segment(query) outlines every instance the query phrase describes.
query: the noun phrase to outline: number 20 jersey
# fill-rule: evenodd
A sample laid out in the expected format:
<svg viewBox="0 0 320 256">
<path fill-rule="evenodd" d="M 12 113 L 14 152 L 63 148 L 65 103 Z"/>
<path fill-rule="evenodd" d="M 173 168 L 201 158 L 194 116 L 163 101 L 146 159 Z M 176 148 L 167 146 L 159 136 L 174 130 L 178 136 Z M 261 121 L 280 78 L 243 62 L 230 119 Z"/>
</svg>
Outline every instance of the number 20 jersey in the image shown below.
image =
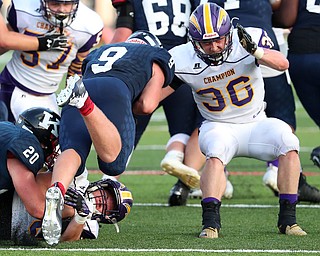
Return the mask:
<svg viewBox="0 0 320 256">
<path fill-rule="evenodd" d="M 10 190 L 14 188 L 10 175 L 7 168 L 7 155 L 10 151 L 14 156 L 16 158 L 22 162 L 29 170 L 35 174 L 43 167 L 44 161 L 44 154 L 39 141 L 32 133 L 9 122 L 0 122 L 0 146 L 0 193 L 6 190 Z"/>
</svg>

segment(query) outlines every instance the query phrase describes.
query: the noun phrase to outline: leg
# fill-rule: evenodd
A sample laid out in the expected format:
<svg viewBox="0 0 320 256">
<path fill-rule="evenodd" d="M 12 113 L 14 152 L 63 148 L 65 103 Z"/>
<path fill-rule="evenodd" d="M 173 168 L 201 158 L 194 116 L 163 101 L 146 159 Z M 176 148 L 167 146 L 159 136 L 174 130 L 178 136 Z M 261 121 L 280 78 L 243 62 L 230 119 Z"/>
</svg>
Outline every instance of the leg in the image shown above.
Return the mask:
<svg viewBox="0 0 320 256">
<path fill-rule="evenodd" d="M 207 160 L 202 172 L 200 185 L 202 192 L 203 196 L 202 205 L 202 222 L 203 228 L 199 236 L 201 238 L 218 238 L 218 234 L 221 227 L 220 217 L 220 213 L 221 199 L 225 190 L 226 186 L 226 177 L 224 173 L 224 168 L 222 162 L 217 158 L 211 158 Z"/>
</svg>

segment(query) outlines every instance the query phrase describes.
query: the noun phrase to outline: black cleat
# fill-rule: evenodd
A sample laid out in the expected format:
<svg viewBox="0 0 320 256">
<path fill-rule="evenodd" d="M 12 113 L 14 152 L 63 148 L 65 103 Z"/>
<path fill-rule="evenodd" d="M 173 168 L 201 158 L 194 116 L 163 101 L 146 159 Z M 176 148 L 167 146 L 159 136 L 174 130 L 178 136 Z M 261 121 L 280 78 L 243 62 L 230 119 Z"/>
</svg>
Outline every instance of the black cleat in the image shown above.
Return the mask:
<svg viewBox="0 0 320 256">
<path fill-rule="evenodd" d="M 314 165 L 315 165 L 320 168 L 320 146 L 319 146 L 315 148 L 314 148 L 312 152 L 311 153 L 311 160 L 313 161 Z"/>
<path fill-rule="evenodd" d="M 312 186 L 307 183 L 305 175 L 304 176 L 301 172 L 300 174 L 298 192 L 298 201 L 303 201 L 313 203 L 320 203 L 320 192 L 317 188 Z"/>
<path fill-rule="evenodd" d="M 183 181 L 178 180 L 176 184 L 171 189 L 168 202 L 169 206 L 182 206 L 186 205 L 187 200 L 190 190 L 191 189 L 182 182 Z"/>
</svg>

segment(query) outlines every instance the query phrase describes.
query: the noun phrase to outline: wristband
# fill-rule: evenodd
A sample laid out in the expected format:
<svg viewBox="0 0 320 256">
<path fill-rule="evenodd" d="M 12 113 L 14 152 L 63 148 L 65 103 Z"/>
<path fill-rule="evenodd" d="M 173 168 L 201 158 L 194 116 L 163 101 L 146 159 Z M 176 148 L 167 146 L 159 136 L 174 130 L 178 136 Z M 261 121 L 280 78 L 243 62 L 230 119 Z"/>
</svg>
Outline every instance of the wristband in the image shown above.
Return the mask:
<svg viewBox="0 0 320 256">
<path fill-rule="evenodd" d="M 76 223 L 80 224 L 84 224 L 86 222 L 87 218 L 88 217 L 84 217 L 80 216 L 77 212 L 75 212 L 74 219 Z"/>
<path fill-rule="evenodd" d="M 259 60 L 260 59 L 264 56 L 264 49 L 260 47 L 257 47 L 256 51 L 253 53 L 253 56 L 257 59 Z"/>
<path fill-rule="evenodd" d="M 39 37 L 37 38 L 38 40 L 38 46 L 39 44 L 38 49 L 38 51 L 44 51 L 48 50 L 47 43 L 47 39 L 43 37 Z"/>
<path fill-rule="evenodd" d="M 79 109 L 81 114 L 81 115 L 86 116 L 90 114 L 93 110 L 94 108 L 94 104 L 90 97 L 88 96 L 86 100 L 85 101 L 84 105 Z"/>
</svg>

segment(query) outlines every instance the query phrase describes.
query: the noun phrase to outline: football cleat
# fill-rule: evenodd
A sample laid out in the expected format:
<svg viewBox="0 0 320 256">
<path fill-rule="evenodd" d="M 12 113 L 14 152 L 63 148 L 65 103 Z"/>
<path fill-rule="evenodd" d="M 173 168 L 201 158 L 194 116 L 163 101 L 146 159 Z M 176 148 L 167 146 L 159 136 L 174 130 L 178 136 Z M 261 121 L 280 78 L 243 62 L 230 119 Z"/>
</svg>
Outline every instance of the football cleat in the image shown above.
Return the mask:
<svg viewBox="0 0 320 256">
<path fill-rule="evenodd" d="M 61 235 L 62 227 L 62 211 L 64 206 L 64 202 L 62 194 L 59 188 L 55 186 L 48 188 L 46 195 L 46 199 L 45 212 L 44 217 L 42 223 L 42 230 L 43 236 L 46 242 L 50 245 L 54 245 L 58 244 Z"/>
<path fill-rule="evenodd" d="M 84 106 L 85 101 L 88 97 L 88 93 L 83 83 L 81 78 L 77 75 L 73 75 L 75 76 L 70 76 L 67 80 L 67 84 L 66 88 L 61 91 L 57 96 L 57 99 L 56 99 L 58 106 L 62 107 L 68 104 L 76 107 L 79 109 Z"/>
<path fill-rule="evenodd" d="M 223 197 L 227 199 L 231 199 L 233 196 L 233 186 L 229 179 L 228 180 L 229 175 L 228 171 L 225 172 L 227 180 L 225 192 L 224 191 Z M 202 199 L 202 191 L 199 189 L 191 189 L 189 195 L 187 196 L 191 199 Z"/>
<path fill-rule="evenodd" d="M 320 192 L 317 188 L 312 186 L 308 184 L 306 180 L 306 176 L 301 173 L 300 174 L 298 190 L 298 201 L 303 201 L 313 203 L 320 203 Z"/>
<path fill-rule="evenodd" d="M 183 164 L 182 162 L 175 158 L 171 157 L 165 157 L 161 162 L 161 166 L 163 170 L 169 174 L 174 176 L 181 180 L 182 182 L 190 188 L 199 188 L 200 186 L 200 176 L 197 170 L 194 169 Z"/>
<path fill-rule="evenodd" d="M 304 236 L 308 234 L 303 230 L 302 229 L 298 224 L 294 224 L 290 226 L 286 226 L 285 230 L 283 233 L 282 230 L 283 230 L 281 226 L 279 228 L 279 233 L 288 235 L 299 236 Z"/>
<path fill-rule="evenodd" d="M 190 199 L 202 199 L 202 193 L 201 189 L 191 189 L 188 196 Z"/>
<path fill-rule="evenodd" d="M 189 196 L 190 189 L 189 187 L 185 185 L 182 181 L 178 180 L 176 184 L 171 189 L 168 202 L 169 206 L 182 206 L 186 205 L 188 194 Z"/>
<path fill-rule="evenodd" d="M 277 184 L 278 167 L 275 166 L 271 164 L 270 163 L 263 177 L 263 184 L 271 189 L 275 196 L 278 196 L 279 190 Z"/>
<path fill-rule="evenodd" d="M 199 238 L 208 238 L 212 239 L 214 238 L 218 238 L 218 230 L 217 228 L 207 227 L 208 228 L 204 228 L 201 232 L 199 236 Z"/>
<path fill-rule="evenodd" d="M 320 146 L 319 146 L 315 148 L 314 148 L 311 153 L 311 160 L 313 161 L 314 165 L 315 165 L 320 168 Z"/>
</svg>

